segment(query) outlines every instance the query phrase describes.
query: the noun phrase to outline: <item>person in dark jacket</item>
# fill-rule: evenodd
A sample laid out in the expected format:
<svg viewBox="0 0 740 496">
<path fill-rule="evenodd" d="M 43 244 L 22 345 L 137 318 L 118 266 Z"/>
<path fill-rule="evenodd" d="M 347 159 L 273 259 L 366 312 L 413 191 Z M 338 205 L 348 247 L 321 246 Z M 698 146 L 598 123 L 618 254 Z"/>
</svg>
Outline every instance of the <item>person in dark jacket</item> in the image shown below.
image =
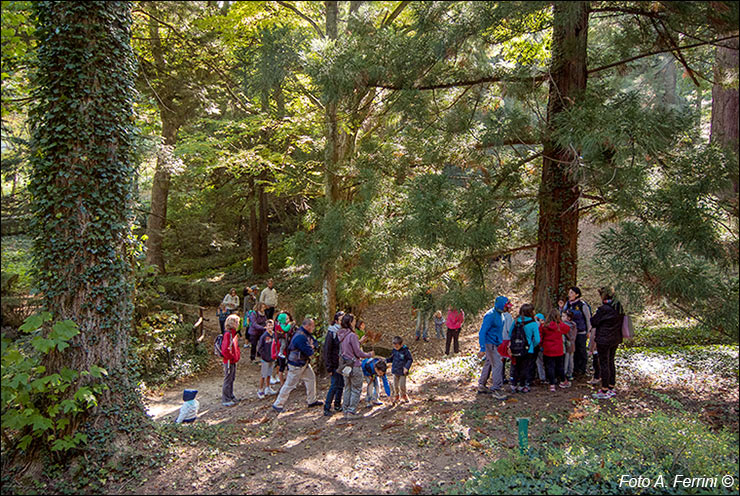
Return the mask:
<svg viewBox="0 0 740 496">
<path fill-rule="evenodd" d="M 592 325 L 591 320 L 591 311 L 590 307 L 585 301 L 581 299 L 582 291 L 576 286 L 572 286 L 568 292 L 568 300 L 563 307 L 563 311 L 569 310 L 573 312 L 577 331 L 574 356 L 574 375 L 579 376 L 586 374 L 588 358 L 587 336 L 591 331 Z"/>
<path fill-rule="evenodd" d="M 303 321 L 301 326 L 295 333 L 288 347 L 288 375 L 272 407 L 278 413 L 282 412 L 289 396 L 301 380 L 305 383 L 307 396 L 308 407 L 321 406 L 324 402 L 316 400 L 316 381 L 315 374 L 309 362 L 310 358 L 318 348 L 318 341 L 311 335 L 315 329 L 315 323 L 313 319 L 308 318 Z"/>
<path fill-rule="evenodd" d="M 598 290 L 603 303 L 591 319 L 591 324 L 595 329 L 595 335 L 594 344 L 598 352 L 601 377 L 601 389 L 594 397 L 601 399 L 607 399 L 615 396 L 615 356 L 617 348 L 622 341 L 622 326 L 624 313 L 620 303 L 614 299 L 613 291 L 609 288 L 603 287 Z"/>
<path fill-rule="evenodd" d="M 268 320 L 265 314 L 265 307 L 263 303 L 258 303 L 255 312 L 250 317 L 250 324 L 248 332 L 249 338 L 251 345 L 250 354 L 250 358 L 254 364 L 255 362 L 258 342 L 262 334 L 265 330 L 266 321 Z"/>
<path fill-rule="evenodd" d="M 410 351 L 406 345 L 403 345 L 403 339 L 399 336 L 395 336 L 392 341 L 393 346 L 392 355 L 385 361 L 392 364 L 391 371 L 394 377 L 394 390 L 393 403 L 400 401 L 407 402 L 409 401 L 406 390 L 406 379 L 413 361 Z"/>
<path fill-rule="evenodd" d="M 344 377 L 338 370 L 340 347 L 341 344 L 338 337 L 337 332 L 341 326 L 339 323 L 345 312 L 339 310 L 335 315 L 331 325 L 328 328 L 325 343 L 325 354 L 324 358 L 327 372 L 331 378 L 331 383 L 324 405 L 324 416 L 332 416 L 331 405 L 334 401 L 334 409 L 337 413 L 343 409 L 341 405 L 344 387 Z"/>
</svg>

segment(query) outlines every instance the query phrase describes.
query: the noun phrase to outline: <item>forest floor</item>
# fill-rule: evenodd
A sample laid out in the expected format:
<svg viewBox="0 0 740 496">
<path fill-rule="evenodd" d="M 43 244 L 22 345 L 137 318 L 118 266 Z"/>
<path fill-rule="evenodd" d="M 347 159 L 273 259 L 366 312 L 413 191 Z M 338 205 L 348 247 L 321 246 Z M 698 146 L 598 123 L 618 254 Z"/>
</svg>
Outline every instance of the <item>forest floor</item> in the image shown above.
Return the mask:
<svg viewBox="0 0 740 496">
<path fill-rule="evenodd" d="M 429 342 L 415 341 L 413 325 L 406 299 L 375 304 L 362 313 L 369 328 L 384 332 L 383 343 L 399 333 L 413 353 L 414 363 L 407 385 L 411 402 L 394 406 L 382 395 L 383 405 L 367 409 L 362 392 L 360 418 L 344 421 L 341 412 L 325 418 L 321 407 L 308 409 L 302 383 L 292 392 L 284 412 L 278 415 L 270 407 L 276 396 L 258 399 L 259 365 L 250 364 L 248 350 L 244 348 L 233 391 L 242 401 L 230 409 L 221 405 L 222 368 L 214 355 L 213 366 L 197 377 L 186 380 L 146 399 L 147 409 L 157 422 L 171 423 L 179 411 L 183 388 L 199 389 L 200 415 L 195 424 L 177 426 L 175 442 L 165 448 L 169 455 L 167 463 L 136 482 L 126 481 L 109 489 L 117 493 L 137 494 L 206 493 L 295 494 L 426 493 L 448 489 L 517 446 L 516 417 L 530 417 L 529 444 L 536 445 L 567 423 L 583 418 L 585 404 L 598 404 L 601 414 L 616 413 L 627 416 L 642 416 L 659 409 L 689 410 L 710 424 L 737 430 L 738 408 L 737 372 L 730 371 L 728 381 L 714 381 L 709 370 L 693 369 L 681 376 L 650 369 L 650 357 L 630 354 L 622 379 L 618 377 L 618 399 L 598 402 L 590 397 L 596 388 L 581 380 L 572 388 L 550 393 L 545 385 L 535 386 L 530 394 L 512 394 L 504 401 L 476 393 L 480 360 L 473 356 L 477 350 L 477 319 L 465 326 L 461 338 L 461 351 L 457 356 L 444 357 L 444 339 L 434 339 L 432 329 Z M 329 384 L 328 377 L 317 377 L 318 400 L 324 400 Z M 217 320 L 209 320 L 207 342 L 212 343 L 217 329 Z M 205 437 L 187 435 L 205 427 Z"/>
</svg>

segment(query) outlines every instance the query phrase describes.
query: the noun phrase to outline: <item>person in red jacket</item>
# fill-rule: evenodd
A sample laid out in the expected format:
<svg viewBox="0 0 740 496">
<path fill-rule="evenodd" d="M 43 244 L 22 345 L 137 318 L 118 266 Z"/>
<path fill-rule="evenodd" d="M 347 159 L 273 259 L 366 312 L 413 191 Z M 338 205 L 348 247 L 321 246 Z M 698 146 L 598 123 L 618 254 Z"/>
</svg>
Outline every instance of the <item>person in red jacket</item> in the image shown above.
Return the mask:
<svg viewBox="0 0 740 496">
<path fill-rule="evenodd" d="M 542 337 L 542 345 L 546 377 L 550 385 L 550 391 L 554 392 L 558 383 L 561 388 L 567 388 L 571 386 L 570 382 L 564 379 L 564 346 L 563 337 L 569 333 L 570 327 L 561 321 L 560 313 L 558 309 L 552 309 L 544 323 L 540 325 L 540 333 Z"/>
<path fill-rule="evenodd" d="M 238 401 L 233 393 L 233 384 L 235 379 L 236 369 L 236 365 L 240 359 L 240 349 L 238 343 L 238 330 L 240 322 L 240 317 L 236 314 L 232 314 L 227 317 L 224 326 L 224 333 L 221 346 L 221 353 L 223 357 L 224 375 L 224 380 L 222 390 L 222 404 L 227 407 L 234 406 Z"/>
</svg>

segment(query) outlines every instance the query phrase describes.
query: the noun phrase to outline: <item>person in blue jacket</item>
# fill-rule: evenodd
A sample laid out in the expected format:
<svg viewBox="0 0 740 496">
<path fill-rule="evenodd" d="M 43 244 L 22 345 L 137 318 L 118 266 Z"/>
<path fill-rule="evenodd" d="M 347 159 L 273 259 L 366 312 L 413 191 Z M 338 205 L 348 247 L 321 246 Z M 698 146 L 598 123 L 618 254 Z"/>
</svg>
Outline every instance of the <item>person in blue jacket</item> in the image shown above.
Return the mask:
<svg viewBox="0 0 740 496">
<path fill-rule="evenodd" d="M 503 365 L 501 357 L 497 349 L 503 340 L 503 316 L 504 308 L 509 299 L 504 296 L 499 296 L 495 299 L 494 306 L 484 316 L 482 324 L 479 332 L 479 339 L 480 349 L 478 355 L 480 357 L 486 356 L 486 362 L 479 379 L 478 387 L 478 391 L 482 393 L 486 393 L 490 392 L 494 398 L 502 400 L 507 398 L 507 395 L 501 391 L 503 384 Z M 486 384 L 489 373 L 489 369 L 492 381 L 491 390 L 487 389 Z"/>
<path fill-rule="evenodd" d="M 390 386 L 386 377 L 387 365 L 385 359 L 381 358 L 367 358 L 362 360 L 361 366 L 367 385 L 366 399 L 368 408 L 374 405 L 383 405 L 378 399 L 379 393 L 379 388 L 378 377 L 382 378 L 386 396 L 390 397 L 391 393 Z"/>
<path fill-rule="evenodd" d="M 289 354 L 287 359 L 288 367 L 288 373 L 284 384 L 281 388 L 277 398 L 272 407 L 278 413 L 282 412 L 289 396 L 301 380 L 305 382 L 307 397 L 308 407 L 322 406 L 324 402 L 316 400 L 316 379 L 315 374 L 309 362 L 311 357 L 319 348 L 318 341 L 312 335 L 315 328 L 315 323 L 313 319 L 307 317 L 295 333 L 288 347 Z"/>
</svg>

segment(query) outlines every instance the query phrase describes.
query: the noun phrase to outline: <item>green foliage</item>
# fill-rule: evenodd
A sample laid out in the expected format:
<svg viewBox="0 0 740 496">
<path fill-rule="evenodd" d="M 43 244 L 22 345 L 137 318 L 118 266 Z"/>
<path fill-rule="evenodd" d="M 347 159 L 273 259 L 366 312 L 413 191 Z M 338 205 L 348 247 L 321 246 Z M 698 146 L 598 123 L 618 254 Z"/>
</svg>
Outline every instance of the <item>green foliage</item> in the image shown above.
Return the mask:
<svg viewBox="0 0 740 496">
<path fill-rule="evenodd" d="M 207 352 L 205 344 L 200 344 L 194 351 L 192 344 L 192 323 L 183 320 L 183 316 L 163 310 L 151 313 L 137 323 L 134 333 L 131 338 L 131 348 L 132 358 L 139 364 L 141 380 L 148 384 L 159 384 L 174 378 L 192 375 L 203 369 L 209 362 L 210 356 Z"/>
<path fill-rule="evenodd" d="M 520 454 L 518 449 L 504 451 L 499 459 L 455 489 L 455 493 L 470 494 L 690 494 L 706 493 L 706 489 L 673 487 L 673 477 L 677 474 L 688 474 L 692 477 L 718 477 L 717 487 L 711 488 L 712 494 L 735 494 L 738 489 L 738 475 L 737 434 L 725 430 L 714 432 L 694 417 L 686 414 L 670 415 L 659 411 L 647 417 L 633 418 L 593 415 L 564 427 L 551 436 L 557 440 L 557 444 L 545 441 L 540 448 L 532 449 L 529 456 Z M 664 478 L 664 486 L 641 488 L 619 483 L 624 474 L 634 477 L 641 475 L 655 483 L 660 475 Z M 734 476 L 733 487 L 723 487 L 719 480 L 726 474 Z"/>
<path fill-rule="evenodd" d="M 98 405 L 97 397 L 105 387 L 97 381 L 107 374 L 106 370 L 93 364 L 89 370 L 76 371 L 65 366 L 58 371 L 49 374 L 42 364 L 42 356 L 62 351 L 70 346 L 71 339 L 80 332 L 75 323 L 69 320 L 54 322 L 49 332 L 43 332 L 45 324 L 51 321 L 51 313 L 46 312 L 29 317 L 19 329 L 32 338 L 23 346 L 20 341 L 10 341 L 3 333 L 2 340 L 2 420 L 4 439 L 12 441 L 10 446 L 3 445 L 4 454 L 27 449 L 34 439 L 39 439 L 49 446 L 52 452 L 64 452 L 87 443 L 87 434 L 77 431 L 78 415 Z"/>
<path fill-rule="evenodd" d="M 31 289 L 32 283 L 30 275 L 31 270 L 30 263 L 30 240 L 22 236 L 3 236 L 2 249 L 3 290 L 3 294 L 6 295 L 5 278 L 5 274 L 14 274 L 17 276 L 12 287 L 7 288 L 10 294 L 21 294 L 25 293 Z"/>
</svg>

